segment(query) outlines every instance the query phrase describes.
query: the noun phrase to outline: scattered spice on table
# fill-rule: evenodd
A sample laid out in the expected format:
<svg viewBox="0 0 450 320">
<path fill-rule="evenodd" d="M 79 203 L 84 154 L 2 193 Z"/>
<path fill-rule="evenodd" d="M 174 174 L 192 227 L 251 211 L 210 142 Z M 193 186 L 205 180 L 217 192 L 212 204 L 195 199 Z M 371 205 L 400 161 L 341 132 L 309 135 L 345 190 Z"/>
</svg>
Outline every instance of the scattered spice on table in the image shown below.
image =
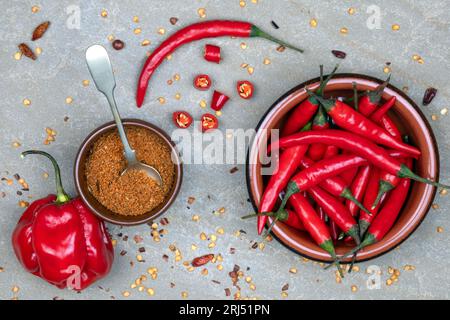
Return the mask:
<svg viewBox="0 0 450 320">
<path fill-rule="evenodd" d="M 175 169 L 171 159 L 171 150 L 159 136 L 144 128 L 127 128 L 126 132 L 132 148 L 136 150 L 137 158 L 141 161 L 156 168 L 161 175 L 163 183 L 161 187 L 144 172 L 130 169 L 121 175 L 126 166 L 126 162 L 123 152 L 123 147 L 116 130 L 104 134 L 96 141 L 87 160 L 85 171 L 89 190 L 98 201 L 115 213 L 123 215 L 140 215 L 150 211 L 162 203 L 172 187 Z"/>
</svg>

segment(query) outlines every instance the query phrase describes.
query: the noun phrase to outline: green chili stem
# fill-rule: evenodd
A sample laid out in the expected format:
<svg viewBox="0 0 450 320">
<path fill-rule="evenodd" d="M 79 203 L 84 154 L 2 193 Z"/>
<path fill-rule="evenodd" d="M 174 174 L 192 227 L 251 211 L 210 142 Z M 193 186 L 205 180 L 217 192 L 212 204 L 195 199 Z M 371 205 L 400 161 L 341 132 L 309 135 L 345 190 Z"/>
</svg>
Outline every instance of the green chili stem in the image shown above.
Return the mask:
<svg viewBox="0 0 450 320">
<path fill-rule="evenodd" d="M 305 51 L 302 49 L 298 48 L 270 35 L 254 25 L 252 25 L 250 36 L 253 37 L 260 37 L 279 44 L 283 46 L 297 51 L 302 53 Z"/>
<path fill-rule="evenodd" d="M 442 188 L 446 189 L 450 189 L 450 186 L 442 184 L 423 178 L 419 176 L 413 172 L 404 164 L 403 165 L 402 163 L 401 168 L 397 174 L 397 176 L 398 176 L 402 178 L 409 178 L 416 181 Z"/>
<path fill-rule="evenodd" d="M 62 184 L 59 165 L 58 165 L 56 160 L 49 154 L 47 152 L 36 150 L 29 150 L 22 153 L 20 157 L 24 158 L 28 155 L 33 154 L 37 154 L 42 155 L 48 158 L 52 163 L 54 168 L 55 173 L 56 189 L 57 195 L 56 203 L 58 204 L 62 204 L 67 202 L 71 199 L 70 198 L 64 190 Z"/>
</svg>

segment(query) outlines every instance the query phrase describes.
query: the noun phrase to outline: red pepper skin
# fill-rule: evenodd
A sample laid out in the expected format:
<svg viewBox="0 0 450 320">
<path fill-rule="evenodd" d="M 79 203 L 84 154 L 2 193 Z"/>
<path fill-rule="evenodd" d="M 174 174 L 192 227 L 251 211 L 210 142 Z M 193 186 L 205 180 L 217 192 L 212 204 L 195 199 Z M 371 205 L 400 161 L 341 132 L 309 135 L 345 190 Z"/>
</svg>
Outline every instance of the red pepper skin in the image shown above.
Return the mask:
<svg viewBox="0 0 450 320">
<path fill-rule="evenodd" d="M 335 146 L 331 145 L 328 145 L 323 158 L 326 159 L 337 156 L 339 153 L 339 148 Z"/>
<path fill-rule="evenodd" d="M 294 47 L 269 35 L 251 23 L 238 21 L 218 20 L 212 20 L 192 24 L 179 30 L 168 38 L 157 47 L 147 59 L 141 71 L 138 83 L 136 98 L 136 102 L 138 107 L 142 106 L 150 79 L 157 68 L 165 59 L 169 55 L 182 45 L 195 41 L 207 38 L 212 38 L 225 36 L 242 37 L 261 37 L 277 43 L 289 48 L 302 52 L 302 50 Z"/>
<path fill-rule="evenodd" d="M 260 203 L 259 212 L 271 212 L 276 204 L 279 194 L 287 185 L 292 175 L 296 172 L 301 160 L 308 149 L 308 145 L 305 145 L 287 149 L 281 153 L 278 163 L 278 170 L 271 176 L 262 196 Z M 257 225 L 258 234 L 261 234 L 267 221 L 267 216 L 258 216 Z"/>
<path fill-rule="evenodd" d="M 202 91 L 208 90 L 211 87 L 212 83 L 212 82 L 209 76 L 205 74 L 200 74 L 195 77 L 193 83 L 195 88 Z"/>
<path fill-rule="evenodd" d="M 331 236 L 334 243 L 338 240 L 340 234 L 340 230 L 336 223 L 332 220 L 331 219 L 329 226 Z"/>
<path fill-rule="evenodd" d="M 368 209 L 372 213 L 370 215 L 360 210 L 359 222 L 360 232 L 361 235 L 364 235 L 367 229 L 377 214 L 381 206 L 381 200 L 376 207 L 372 207 L 377 197 L 379 191 L 379 187 L 380 175 L 381 173 L 379 169 L 375 168 L 372 173 L 364 196 L 363 203 Z"/>
<path fill-rule="evenodd" d="M 388 132 L 366 117 L 346 104 L 338 100 L 334 102 L 329 101 L 317 96 L 317 98 L 325 108 L 325 109 L 337 126 L 364 137 L 378 144 L 398 150 L 407 152 L 413 155 L 420 156 L 420 151 L 416 148 L 402 142 L 392 137 Z"/>
<path fill-rule="evenodd" d="M 394 96 L 392 96 L 389 100 L 380 107 L 370 116 L 371 120 L 375 122 L 375 123 L 379 123 L 380 122 L 382 117 L 394 106 L 396 101 L 396 97 Z"/>
<path fill-rule="evenodd" d="M 244 80 L 242 81 L 238 81 L 236 87 L 238 94 L 241 98 L 245 99 L 249 99 L 253 96 L 254 88 L 253 84 L 251 82 Z"/>
<path fill-rule="evenodd" d="M 220 92 L 215 90 L 213 94 L 212 100 L 211 103 L 211 109 L 217 111 L 221 110 L 229 99 L 229 97 L 224 94 Z"/>
<path fill-rule="evenodd" d="M 114 252 L 112 244 L 103 222 L 98 219 L 79 198 L 70 199 L 64 191 L 62 187 L 58 165 L 54 159 L 46 153 L 39 151 L 26 151 L 21 155 L 38 154 L 47 156 L 53 163 L 56 175 L 58 194 L 48 196 L 32 203 L 19 220 L 17 225 L 12 235 L 12 243 L 14 251 L 19 261 L 25 269 L 35 275 L 60 288 L 69 288 L 79 290 L 83 290 L 91 284 L 109 273 L 114 257 Z"/>
<path fill-rule="evenodd" d="M 372 169 L 371 166 L 366 166 L 359 168 L 358 172 L 351 186 L 351 191 L 354 197 L 359 201 L 363 201 L 363 197 L 367 187 Z M 349 200 L 346 201 L 346 206 L 349 211 L 354 218 L 359 211 L 359 207 L 353 202 Z"/>
<path fill-rule="evenodd" d="M 312 130 L 316 130 L 318 131 L 326 129 L 328 129 L 330 126 L 329 122 L 325 113 L 323 110 L 323 108 L 319 108 L 313 120 L 312 129 Z M 328 146 L 324 144 L 312 144 L 308 150 L 308 156 L 311 160 L 316 161 L 321 160 L 324 156 L 327 150 Z"/>
<path fill-rule="evenodd" d="M 387 115 L 383 115 L 381 118 L 380 123 L 383 128 L 395 139 L 399 141 L 402 139 L 401 134 L 397 127 L 390 117 Z M 407 152 L 409 156 L 411 156 L 415 158 L 417 158 L 421 155 L 415 155 L 408 152 Z"/>
<path fill-rule="evenodd" d="M 325 212 L 329 218 L 335 222 L 339 228 L 343 230 L 346 234 L 351 236 L 359 244 L 360 240 L 358 230 L 358 225 L 348 210 L 341 202 L 325 191 L 319 187 L 313 187 L 308 190 L 308 192 L 320 207 L 322 207 Z"/>
<path fill-rule="evenodd" d="M 312 118 L 316 113 L 318 109 L 319 103 L 314 99 L 310 97 L 299 104 L 294 110 L 287 120 L 283 127 L 281 132 L 281 136 L 287 136 L 295 133 L 305 126 Z"/>
<path fill-rule="evenodd" d="M 287 209 L 286 209 L 288 213 L 288 218 L 282 222 L 291 227 L 297 230 L 305 231 L 305 228 L 297 213 L 294 211 Z"/>
<path fill-rule="evenodd" d="M 205 60 L 219 64 L 221 59 L 221 50 L 219 46 L 212 45 L 210 44 L 206 44 L 204 50 L 204 56 Z"/>
<path fill-rule="evenodd" d="M 353 168 L 351 169 L 346 171 L 341 174 L 340 177 L 349 185 L 351 185 L 353 182 L 354 178 L 355 178 L 359 168 Z M 348 151 L 344 151 L 343 154 L 350 154 L 352 153 Z"/>
</svg>

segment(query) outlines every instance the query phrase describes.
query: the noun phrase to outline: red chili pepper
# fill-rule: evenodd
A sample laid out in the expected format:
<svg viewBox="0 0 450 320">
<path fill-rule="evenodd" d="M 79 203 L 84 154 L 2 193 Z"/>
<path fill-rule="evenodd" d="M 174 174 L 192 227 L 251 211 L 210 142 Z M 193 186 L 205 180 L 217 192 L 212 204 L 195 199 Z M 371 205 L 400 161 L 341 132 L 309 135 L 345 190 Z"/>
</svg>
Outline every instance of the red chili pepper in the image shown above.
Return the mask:
<svg viewBox="0 0 450 320">
<path fill-rule="evenodd" d="M 316 130 L 318 131 L 330 128 L 329 122 L 327 116 L 322 107 L 319 107 L 315 116 L 313 120 L 312 126 L 312 130 Z M 313 144 L 309 147 L 308 151 L 308 155 L 311 160 L 316 161 L 321 160 L 324 156 L 327 150 L 328 146 L 324 144 Z"/>
<path fill-rule="evenodd" d="M 251 82 L 247 81 L 238 81 L 237 84 L 237 91 L 240 97 L 244 99 L 249 99 L 253 96 L 254 88 L 253 84 Z"/>
<path fill-rule="evenodd" d="M 325 153 L 323 158 L 326 159 L 334 157 L 338 155 L 339 153 L 339 148 L 335 146 L 331 145 L 328 145 Z"/>
<path fill-rule="evenodd" d="M 354 197 L 345 181 L 338 176 L 334 176 L 327 179 L 320 183 L 320 187 L 321 187 L 331 194 L 335 196 L 344 198 L 354 202 L 362 210 L 368 210 Z M 304 156 L 300 163 L 300 168 L 306 169 L 314 165 L 314 161 Z M 360 158 L 355 156 L 354 156 L 356 158 Z"/>
<path fill-rule="evenodd" d="M 178 127 L 183 129 L 187 128 L 191 125 L 193 120 L 191 115 L 188 113 L 184 111 L 175 111 L 172 116 L 174 124 Z"/>
<path fill-rule="evenodd" d="M 301 160 L 308 149 L 307 145 L 290 148 L 282 152 L 278 161 L 278 170 L 271 176 L 262 196 L 260 203 L 259 212 L 271 212 L 276 204 L 279 194 L 287 185 L 292 175 L 296 172 Z M 257 226 L 258 234 L 261 234 L 267 221 L 267 217 L 263 216 L 258 217 Z"/>
<path fill-rule="evenodd" d="M 450 187 L 421 177 L 414 173 L 405 165 L 396 159 L 390 156 L 387 150 L 362 137 L 349 132 L 328 129 L 319 132 L 315 131 L 302 132 L 294 134 L 290 136 L 282 138 L 276 143 L 271 145 L 277 145 L 278 148 L 288 148 L 305 144 L 318 143 L 323 143 L 337 146 L 342 149 L 350 151 L 359 156 L 366 159 L 375 166 L 392 174 L 402 178 L 408 178 L 437 187 L 449 189 Z"/>
<path fill-rule="evenodd" d="M 286 219 L 284 220 L 279 220 L 281 221 L 287 225 L 297 230 L 305 231 L 306 230 L 304 226 L 297 213 L 296 212 L 289 209 L 286 209 L 286 211 L 288 215 Z"/>
<path fill-rule="evenodd" d="M 351 185 L 359 169 L 360 168 L 354 167 L 356 168 L 352 168 L 342 173 L 340 176 L 348 185 Z M 344 151 L 343 154 L 349 155 L 353 154 L 352 153 L 348 151 Z"/>
<path fill-rule="evenodd" d="M 327 218 L 325 213 L 323 209 L 319 206 L 316 206 L 316 209 L 320 219 L 325 222 L 326 222 Z"/>
<path fill-rule="evenodd" d="M 362 242 L 356 247 L 342 257 L 343 258 L 356 253 L 363 248 L 377 242 L 381 241 L 393 226 L 406 200 L 411 183 L 411 179 L 403 179 L 396 189 L 392 191 L 386 201 L 386 203 L 372 223 L 367 232 Z M 406 166 L 411 168 L 412 164 L 412 160 L 408 158 Z"/>
<path fill-rule="evenodd" d="M 332 101 L 323 99 L 323 98 L 314 94 L 316 98 L 324 107 L 326 111 L 334 121 L 336 125 L 349 131 L 364 137 L 376 143 L 398 150 L 407 152 L 413 155 L 420 155 L 420 151 L 416 148 L 395 139 L 385 130 L 360 113 L 344 103 L 338 100 Z"/>
<path fill-rule="evenodd" d="M 358 172 L 351 186 L 350 190 L 353 195 L 359 202 L 363 201 L 363 197 L 365 192 L 368 185 L 369 180 L 371 172 L 371 166 L 365 166 L 359 168 Z M 349 200 L 346 201 L 346 206 L 349 211 L 353 217 L 357 216 L 358 210 L 359 212 L 359 207 L 353 202 Z"/>
<path fill-rule="evenodd" d="M 213 94 L 212 100 L 211 103 L 211 108 L 216 111 L 217 111 L 221 110 L 229 99 L 229 97 L 224 94 L 220 92 L 215 90 Z"/>
<path fill-rule="evenodd" d="M 401 141 L 401 134 L 397 127 L 393 121 L 388 115 L 383 115 L 380 121 L 381 126 L 395 139 L 399 141 Z M 407 153 L 410 154 L 407 156 L 412 156 L 416 158 L 420 155 L 411 155 L 411 153 Z"/>
<path fill-rule="evenodd" d="M 294 109 L 292 113 L 287 120 L 282 129 L 281 136 L 285 136 L 290 135 L 298 131 L 311 120 L 311 119 L 316 113 L 318 109 L 319 103 L 314 96 L 310 96 L 303 101 L 297 106 Z M 316 92 L 319 95 L 321 95 L 327 84 L 331 79 L 334 75 L 338 67 L 337 65 L 334 69 L 320 85 Z"/>
<path fill-rule="evenodd" d="M 384 115 L 394 106 L 396 101 L 396 97 L 394 96 L 392 96 L 389 100 L 375 111 L 370 117 L 370 119 L 376 123 L 379 123 Z"/>
<path fill-rule="evenodd" d="M 204 59 L 210 62 L 213 62 L 219 64 L 221 59 L 221 50 L 219 46 L 212 45 L 210 44 L 206 44 L 204 50 Z"/>
<path fill-rule="evenodd" d="M 179 30 L 168 38 L 155 49 L 146 61 L 141 72 L 138 83 L 136 99 L 137 106 L 140 107 L 143 103 L 149 81 L 154 72 L 167 56 L 174 52 L 179 47 L 190 42 L 206 38 L 210 38 L 226 36 L 243 37 L 261 37 L 289 48 L 302 52 L 303 51 L 271 36 L 252 24 L 247 22 L 220 20 L 212 20 L 203 22 L 195 23 Z"/>
<path fill-rule="evenodd" d="M 336 223 L 332 219 L 329 223 L 329 228 L 332 239 L 335 244 L 336 242 L 339 238 L 341 231 Z"/>
<path fill-rule="evenodd" d="M 378 107 L 378 105 L 381 100 L 382 95 L 384 90 L 388 84 L 390 80 L 390 74 L 389 76 L 385 82 L 384 82 L 380 85 L 374 90 L 367 93 L 360 98 L 358 106 L 358 111 L 365 116 L 370 116 Z"/>
<path fill-rule="evenodd" d="M 102 221 L 93 214 L 80 198 L 71 199 L 65 192 L 62 186 L 59 167 L 55 159 L 46 152 L 30 150 L 22 153 L 23 157 L 30 154 L 38 154 L 43 155 L 50 159 L 54 167 L 56 179 L 57 195 L 50 195 L 45 198 L 34 201 L 21 217 L 12 235 L 12 242 L 15 254 L 24 268 L 29 272 L 60 288 L 66 288 L 78 290 L 82 290 L 109 273 L 114 259 L 114 250 L 110 238 Z"/>
<path fill-rule="evenodd" d="M 194 86 L 196 89 L 203 90 L 201 91 L 207 90 L 211 87 L 212 83 L 212 82 L 209 76 L 205 74 L 201 74 L 201 75 L 196 76 L 194 80 Z"/>
<path fill-rule="evenodd" d="M 203 132 L 214 129 L 218 128 L 218 122 L 217 118 L 213 115 L 209 113 L 205 113 L 207 114 L 202 115 L 201 120 L 201 128 Z"/>
<path fill-rule="evenodd" d="M 343 204 L 331 195 L 319 187 L 313 187 L 309 189 L 308 188 L 308 192 L 319 206 L 323 208 L 328 217 L 335 222 L 340 229 L 345 233 L 355 239 L 355 242 L 359 244 L 360 242 L 359 231 L 357 223 L 348 210 Z"/>
<path fill-rule="evenodd" d="M 381 206 L 381 201 L 377 206 L 373 207 L 372 206 L 377 196 L 379 189 L 380 171 L 377 167 L 373 170 L 364 196 L 363 203 L 365 205 L 369 208 L 370 214 L 362 211 L 360 212 L 359 221 L 360 235 L 363 236 L 370 224 L 373 220 L 377 214 Z"/>
</svg>

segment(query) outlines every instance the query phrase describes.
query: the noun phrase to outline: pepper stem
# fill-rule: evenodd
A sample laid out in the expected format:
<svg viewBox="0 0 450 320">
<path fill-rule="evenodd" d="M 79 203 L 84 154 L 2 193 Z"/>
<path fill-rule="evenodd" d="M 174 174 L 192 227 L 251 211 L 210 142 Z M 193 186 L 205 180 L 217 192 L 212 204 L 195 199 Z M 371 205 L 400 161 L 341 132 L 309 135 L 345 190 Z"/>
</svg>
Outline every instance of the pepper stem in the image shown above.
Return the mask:
<svg viewBox="0 0 450 320">
<path fill-rule="evenodd" d="M 52 163 L 54 168 L 55 174 L 57 198 L 56 200 L 56 204 L 63 204 L 69 201 L 71 199 L 70 198 L 64 190 L 62 184 L 59 165 L 58 165 L 56 160 L 49 154 L 47 152 L 36 150 L 29 150 L 22 153 L 20 157 L 24 158 L 28 155 L 33 154 L 37 154 L 42 155 L 48 158 Z"/>
<path fill-rule="evenodd" d="M 357 86 L 356 82 L 352 82 L 352 84 L 354 95 L 353 100 L 354 98 L 354 107 L 357 112 L 359 107 L 358 104 L 358 95 Z"/>
<path fill-rule="evenodd" d="M 277 222 L 279 220 L 278 217 L 275 217 L 275 218 L 270 225 L 266 232 L 264 233 L 263 237 L 265 240 L 270 233 Z"/>
<path fill-rule="evenodd" d="M 295 182 L 291 181 L 290 181 L 287 186 L 285 195 L 279 208 L 277 212 L 277 216 L 282 210 L 284 210 L 285 207 L 289 198 L 294 194 L 300 192 L 300 190 Z"/>
<path fill-rule="evenodd" d="M 339 64 L 336 64 L 335 68 L 332 71 L 325 79 L 324 81 L 323 78 L 323 67 L 321 64 L 321 82 L 320 86 L 316 92 L 317 94 L 322 95 L 323 91 L 328 83 L 332 78 L 335 74 L 338 68 L 339 68 Z"/>
<path fill-rule="evenodd" d="M 271 212 L 255 213 L 251 214 L 241 217 L 243 220 L 255 217 L 265 216 L 270 217 L 276 217 L 278 220 L 283 221 L 287 220 L 289 214 L 287 210 L 280 210 L 276 212 Z"/>
<path fill-rule="evenodd" d="M 333 260 L 333 261 L 329 266 L 335 265 L 342 279 L 344 276 L 342 269 L 340 265 L 339 260 L 336 255 L 333 243 L 331 240 L 326 240 L 319 246 L 323 249 L 328 252 Z"/>
<path fill-rule="evenodd" d="M 372 210 L 375 209 L 381 200 L 382 196 L 386 193 L 392 190 L 394 187 L 392 184 L 386 181 L 382 180 L 380 180 L 379 183 L 379 190 L 376 198 L 371 208 Z"/>
<path fill-rule="evenodd" d="M 250 37 L 260 37 L 279 44 L 283 46 L 297 51 L 302 53 L 305 51 L 304 50 L 291 45 L 281 40 L 276 38 L 265 32 L 256 26 L 252 24 L 250 35 Z"/>
<path fill-rule="evenodd" d="M 351 192 L 349 188 L 345 188 L 340 196 L 351 201 L 357 205 L 360 209 L 367 213 L 367 214 L 372 215 L 372 213 L 366 208 L 364 206 L 361 202 L 357 200 Z"/>
<path fill-rule="evenodd" d="M 450 186 L 442 184 L 423 178 L 419 176 L 413 172 L 404 164 L 402 164 L 400 169 L 397 174 L 398 177 L 405 178 L 409 178 L 413 180 L 427 184 L 432 185 L 439 188 L 450 189 Z"/>
<path fill-rule="evenodd" d="M 375 90 L 368 93 L 369 98 L 372 103 L 379 103 L 381 99 L 383 93 L 390 81 L 391 75 L 389 75 L 385 82 L 384 82 L 375 89 Z"/>
</svg>

